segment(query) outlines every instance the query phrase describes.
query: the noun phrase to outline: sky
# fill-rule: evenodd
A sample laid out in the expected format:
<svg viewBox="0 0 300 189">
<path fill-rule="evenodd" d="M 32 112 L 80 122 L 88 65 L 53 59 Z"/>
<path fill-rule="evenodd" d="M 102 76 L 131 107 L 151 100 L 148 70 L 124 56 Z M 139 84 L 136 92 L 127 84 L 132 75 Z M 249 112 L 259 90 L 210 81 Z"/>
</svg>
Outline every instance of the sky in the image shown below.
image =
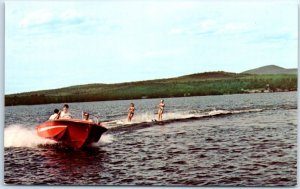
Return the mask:
<svg viewBox="0 0 300 189">
<path fill-rule="evenodd" d="M 276 65 L 286 68 L 297 68 L 298 12 L 298 6 L 297 1 L 258 1 L 250 3 L 246 1 L 195 1 L 189 0 L 160 1 L 150 0 L 146 1 L 128 0 L 121 1 L 115 0 L 103 0 L 86 2 L 80 1 L 6 1 L 5 6 L 5 94 L 9 94 L 93 83 L 116 83 L 174 77 L 190 74 L 211 71 L 217 71 L 240 72 L 266 65 Z"/>
</svg>

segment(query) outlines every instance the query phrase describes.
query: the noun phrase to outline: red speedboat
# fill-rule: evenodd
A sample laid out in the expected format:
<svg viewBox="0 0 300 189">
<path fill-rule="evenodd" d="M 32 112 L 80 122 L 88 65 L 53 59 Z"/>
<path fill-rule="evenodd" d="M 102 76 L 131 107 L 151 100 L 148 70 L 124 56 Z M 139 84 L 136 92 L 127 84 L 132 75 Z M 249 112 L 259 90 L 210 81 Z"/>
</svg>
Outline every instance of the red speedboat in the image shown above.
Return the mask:
<svg viewBox="0 0 300 189">
<path fill-rule="evenodd" d="M 37 131 L 37 134 L 41 137 L 54 140 L 60 142 L 68 146 L 78 149 L 84 146 L 86 146 L 94 142 L 98 142 L 102 134 L 108 130 L 100 124 L 93 122 L 86 121 L 77 119 L 59 119 L 57 120 L 51 120 L 45 122 L 41 124 L 36 127 Z"/>
</svg>

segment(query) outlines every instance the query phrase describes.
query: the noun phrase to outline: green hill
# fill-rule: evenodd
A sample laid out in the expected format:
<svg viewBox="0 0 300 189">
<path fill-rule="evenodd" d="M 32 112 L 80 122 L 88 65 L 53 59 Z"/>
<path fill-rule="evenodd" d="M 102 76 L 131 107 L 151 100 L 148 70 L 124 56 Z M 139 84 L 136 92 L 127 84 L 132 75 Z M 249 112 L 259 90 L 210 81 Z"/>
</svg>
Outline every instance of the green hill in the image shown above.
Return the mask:
<svg viewBox="0 0 300 189">
<path fill-rule="evenodd" d="M 232 94 L 237 93 L 260 92 L 265 90 L 268 84 L 269 91 L 292 91 L 297 90 L 297 74 L 266 75 L 254 75 L 242 73 L 241 74 L 224 72 L 205 72 L 173 78 L 133 82 L 110 84 L 96 84 L 80 85 L 57 89 L 37 91 L 9 95 L 5 95 L 5 106 L 18 105 L 25 105 L 40 104 L 55 103 L 80 102 L 114 100 L 136 99 L 147 98 L 160 98 L 175 97 L 192 96 L 213 95 Z"/>
<path fill-rule="evenodd" d="M 267 65 L 269 66 L 258 67 L 260 68 L 252 69 L 241 73 L 252 74 L 297 74 L 297 69 L 287 69 L 274 65 Z"/>
</svg>

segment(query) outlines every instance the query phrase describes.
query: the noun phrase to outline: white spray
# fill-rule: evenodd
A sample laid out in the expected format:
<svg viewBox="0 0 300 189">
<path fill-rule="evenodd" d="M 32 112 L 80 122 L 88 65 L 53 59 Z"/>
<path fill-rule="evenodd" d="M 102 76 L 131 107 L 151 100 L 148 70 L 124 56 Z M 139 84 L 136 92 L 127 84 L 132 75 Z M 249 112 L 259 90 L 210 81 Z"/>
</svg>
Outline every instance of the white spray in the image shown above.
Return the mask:
<svg viewBox="0 0 300 189">
<path fill-rule="evenodd" d="M 113 135 L 109 134 L 103 134 L 100 139 L 97 143 L 92 143 L 91 147 L 92 146 L 95 147 L 101 146 L 112 143 L 112 142 L 116 141 L 116 139 Z"/>
<path fill-rule="evenodd" d="M 22 125 L 16 124 L 13 125 L 11 125 L 4 129 L 4 147 L 29 147 L 34 148 L 38 146 L 39 145 L 49 144 L 53 144 L 57 142 L 51 140 L 42 138 L 37 135 L 35 128 L 28 128 Z"/>
</svg>

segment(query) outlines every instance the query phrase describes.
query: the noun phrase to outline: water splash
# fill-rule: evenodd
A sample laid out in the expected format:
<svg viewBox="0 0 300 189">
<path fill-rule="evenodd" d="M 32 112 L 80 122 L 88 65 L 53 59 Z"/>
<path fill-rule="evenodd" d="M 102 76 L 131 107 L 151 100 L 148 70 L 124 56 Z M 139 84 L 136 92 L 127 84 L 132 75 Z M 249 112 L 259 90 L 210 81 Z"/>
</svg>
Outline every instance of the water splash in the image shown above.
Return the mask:
<svg viewBox="0 0 300 189">
<path fill-rule="evenodd" d="M 40 145 L 55 144 L 56 142 L 51 140 L 42 138 L 37 135 L 36 132 L 35 128 L 29 128 L 23 125 L 19 124 L 13 124 L 4 129 L 4 147 L 27 147 L 34 148 L 39 146 Z"/>
<path fill-rule="evenodd" d="M 116 139 L 113 135 L 109 134 L 103 134 L 100 139 L 97 143 L 92 143 L 91 146 L 93 147 L 97 147 L 112 143 L 115 141 L 116 141 Z"/>
<path fill-rule="evenodd" d="M 171 120 L 176 120 L 192 118 L 198 118 L 214 116 L 220 115 L 233 114 L 247 113 L 252 112 L 256 112 L 263 111 L 263 109 L 252 109 L 232 110 L 220 110 L 214 109 L 209 111 L 203 112 L 198 112 L 196 111 L 192 113 L 187 111 L 183 112 L 172 112 L 164 113 L 163 115 L 163 119 L 164 121 Z M 115 120 L 103 123 L 103 125 L 107 127 L 107 128 L 111 128 L 126 125 L 135 124 L 139 123 L 152 122 L 157 120 L 157 114 L 155 114 L 147 112 L 147 113 L 138 114 L 134 116 L 131 122 L 128 122 L 126 118 L 121 120 Z"/>
<path fill-rule="evenodd" d="M 225 110 L 214 110 L 209 112 L 208 111 L 207 115 L 212 116 L 216 115 L 227 114 L 231 113 L 231 111 Z"/>
<path fill-rule="evenodd" d="M 18 124 L 14 124 L 8 126 L 4 131 L 4 147 L 30 147 L 34 148 L 42 145 L 55 144 L 56 142 L 51 140 L 42 138 L 37 135 L 35 128 L 29 128 L 24 125 Z M 261 109 L 247 109 L 245 110 L 215 110 L 204 112 L 199 113 L 179 112 L 173 112 L 163 114 L 163 120 L 175 120 L 186 119 L 194 117 L 200 118 L 203 117 L 207 117 L 220 115 L 233 114 L 245 113 L 250 112 L 258 112 L 263 110 Z M 112 128 L 127 125 L 146 122 L 151 122 L 155 120 L 157 115 L 150 112 L 141 114 L 135 116 L 131 123 L 126 120 L 128 119 L 116 120 L 104 123 L 102 124 L 108 128 Z M 116 140 L 113 135 L 108 134 L 104 134 L 100 139 L 96 146 L 108 144 L 113 142 Z"/>
<path fill-rule="evenodd" d="M 134 116 L 131 122 L 129 122 L 128 123 L 127 118 L 120 120 L 111 121 L 106 123 L 107 124 L 119 124 L 121 125 L 126 124 L 130 124 L 146 122 L 151 122 L 158 119 L 157 116 L 157 114 L 155 114 L 147 112 L 148 113 L 144 113 L 140 114 Z M 163 119 L 165 120 L 180 119 L 184 119 L 197 116 L 195 115 L 197 114 L 192 114 L 188 112 L 173 112 L 168 113 L 164 113 L 163 115 Z"/>
<path fill-rule="evenodd" d="M 113 135 L 109 134 L 103 134 L 100 139 L 98 143 L 108 144 L 113 142 L 117 140 L 116 139 Z"/>
</svg>

